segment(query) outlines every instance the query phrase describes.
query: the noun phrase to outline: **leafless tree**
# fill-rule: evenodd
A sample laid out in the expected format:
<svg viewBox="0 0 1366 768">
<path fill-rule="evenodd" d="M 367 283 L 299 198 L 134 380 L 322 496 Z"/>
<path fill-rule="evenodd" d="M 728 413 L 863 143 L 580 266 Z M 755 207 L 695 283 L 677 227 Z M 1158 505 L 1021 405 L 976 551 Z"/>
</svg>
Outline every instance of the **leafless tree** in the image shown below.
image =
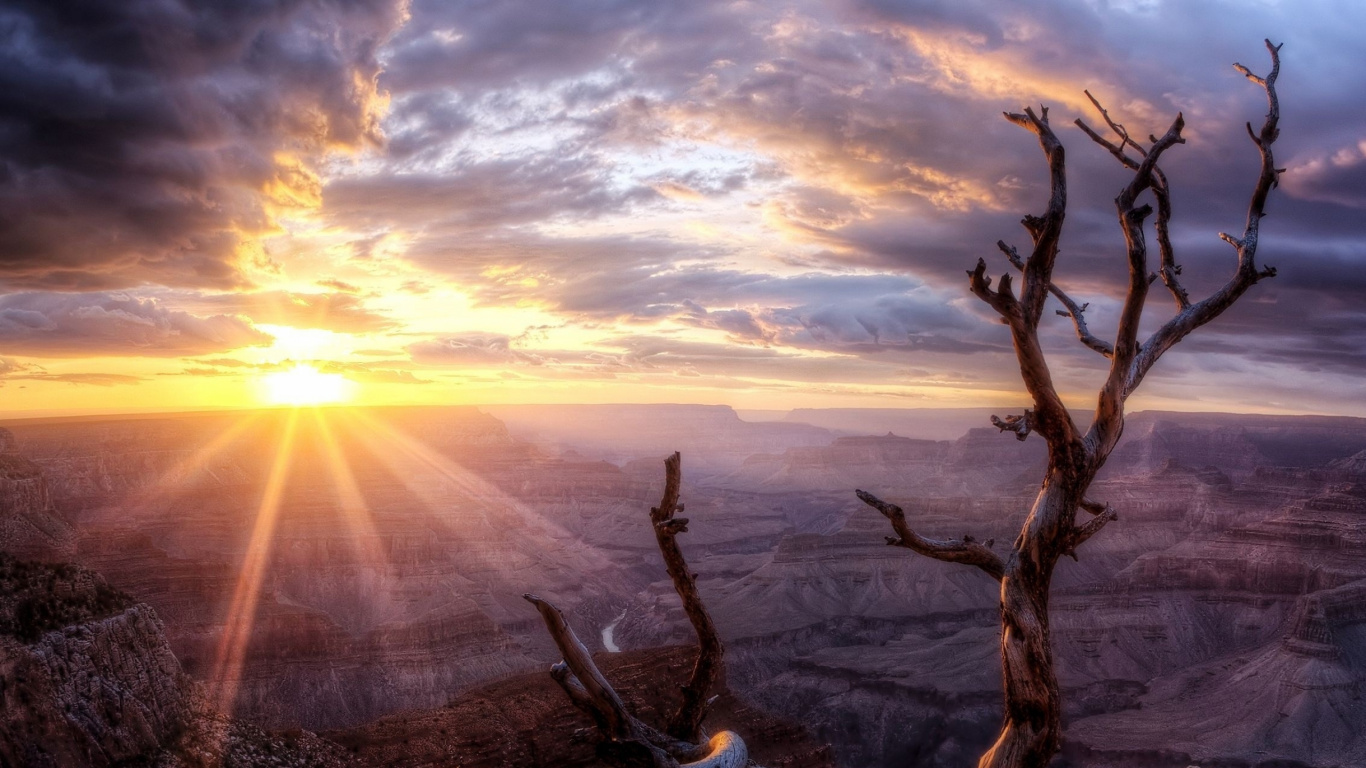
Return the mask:
<svg viewBox="0 0 1366 768">
<path fill-rule="evenodd" d="M 698 656 L 687 682 L 681 687 L 682 700 L 662 732 L 632 716 L 565 619 L 560 610 L 547 601 L 529 593 L 523 596 L 538 609 L 564 660 L 552 666 L 551 675 L 567 694 L 572 704 L 593 719 L 599 736 L 598 755 L 610 765 L 637 768 L 743 768 L 749 763 L 744 741 L 733 732 L 722 731 L 708 739 L 701 726 L 714 697 L 708 697 L 719 673 L 723 654 L 722 644 L 675 537 L 687 531 L 688 519 L 674 516 L 685 509 L 679 501 L 681 478 L 681 456 L 676 452 L 665 460 L 665 488 L 660 505 L 650 510 L 650 520 L 668 572 L 699 641 Z"/>
<path fill-rule="evenodd" d="M 1048 443 L 1047 473 L 1018 537 L 1005 558 L 974 539 L 930 540 L 911 529 L 901 508 L 858 490 L 858 497 L 887 516 L 896 535 L 887 542 L 940 560 L 973 565 L 1000 582 L 1001 648 L 1005 692 L 1005 720 L 997 741 L 979 761 L 979 768 L 1033 768 L 1045 766 L 1061 747 L 1061 703 L 1050 644 L 1048 606 L 1051 576 L 1060 557 L 1071 554 L 1116 516 L 1114 508 L 1086 497 L 1089 486 L 1117 444 L 1123 431 L 1125 402 L 1159 358 L 1176 343 L 1229 308 L 1258 281 L 1275 275 L 1274 268 L 1258 268 L 1255 258 L 1266 199 L 1279 180 L 1271 149 L 1278 135 L 1279 108 L 1276 91 L 1280 47 L 1266 41 L 1272 68 L 1264 78 L 1237 64 L 1235 68 L 1267 93 L 1269 111 L 1259 132 L 1246 127 L 1262 158 L 1242 236 L 1219 235 L 1237 251 L 1237 265 L 1232 277 L 1208 298 L 1194 302 L 1183 287 L 1169 232 L 1172 209 L 1168 182 L 1158 163 L 1167 150 L 1184 142 L 1180 113 L 1164 135 L 1137 141 L 1087 92 L 1114 138 L 1106 138 L 1079 118 L 1075 124 L 1134 174 L 1115 201 L 1127 253 L 1129 279 L 1113 343 L 1095 337 L 1085 321 L 1084 309 L 1052 280 L 1067 203 L 1064 149 L 1049 124 L 1047 107 L 1004 116 L 1037 136 L 1049 168 L 1051 193 L 1045 214 L 1022 219 L 1034 245 L 1027 259 L 1002 241 L 996 244 L 1023 281 L 1018 299 L 1013 291 L 1011 273 L 1003 274 L 993 291 L 984 259 L 969 274 L 970 291 L 994 309 L 1009 328 L 1021 374 L 1034 406 L 1021 415 L 991 420 L 999 429 L 1014 431 L 1020 440 L 1035 432 Z M 1100 390 L 1094 420 L 1083 434 L 1055 389 L 1037 331 L 1049 294 L 1063 303 L 1058 314 L 1071 319 L 1081 343 L 1109 360 L 1108 377 Z M 1159 278 L 1173 299 L 1177 312 L 1150 336 L 1140 341 L 1140 323 L 1150 285 Z M 1157 208 L 1153 224 L 1158 253 L 1158 271 L 1151 273 L 1144 224 L 1155 210 L 1137 200 L 1150 191 Z"/>
</svg>

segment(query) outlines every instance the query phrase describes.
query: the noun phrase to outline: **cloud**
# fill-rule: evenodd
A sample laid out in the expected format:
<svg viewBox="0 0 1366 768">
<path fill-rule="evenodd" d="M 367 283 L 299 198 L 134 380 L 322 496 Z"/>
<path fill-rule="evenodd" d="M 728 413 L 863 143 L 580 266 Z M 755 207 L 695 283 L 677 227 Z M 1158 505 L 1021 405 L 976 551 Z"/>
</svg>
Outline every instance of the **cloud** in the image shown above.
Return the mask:
<svg viewBox="0 0 1366 768">
<path fill-rule="evenodd" d="M 196 355 L 270 344 L 273 338 L 239 317 L 227 315 L 196 316 L 186 312 L 168 309 L 154 299 L 141 299 L 118 293 L 93 293 L 85 294 L 28 292 L 0 296 L 0 345 L 9 353 L 39 357 L 114 356 L 171 356 Z"/>
<path fill-rule="evenodd" d="M 1366 137 L 1354 145 L 1338 149 L 1330 155 L 1306 159 L 1293 169 L 1287 169 L 1285 186 L 1289 194 L 1309 200 L 1329 202 L 1350 208 L 1361 209 L 1366 207 Z"/>
<path fill-rule="evenodd" d="M 32 381 L 53 382 L 108 387 L 125 384 L 135 384 L 141 381 L 140 377 L 122 374 L 81 372 L 71 373 L 50 373 L 38 365 L 23 363 L 7 358 L 0 358 L 0 386 L 4 386 L 7 381 Z"/>
<path fill-rule="evenodd" d="M 157 375 L 201 377 L 237 377 L 253 375 L 264 372 L 288 371 L 300 364 L 308 365 L 323 373 L 340 374 L 351 380 L 366 383 L 401 384 L 429 384 L 431 380 L 419 377 L 411 371 L 401 367 L 404 363 L 392 360 L 383 367 L 377 364 L 329 360 L 285 360 L 276 362 L 254 363 L 228 358 L 217 358 L 195 361 L 202 365 L 187 367 L 177 372 L 162 372 Z"/>
<path fill-rule="evenodd" d="M 352 380 L 367 383 L 394 384 L 431 384 L 432 380 L 417 376 L 413 371 L 395 367 L 380 367 L 374 364 L 327 361 L 316 364 L 322 373 L 339 373 Z"/>
<path fill-rule="evenodd" d="M 261 291 L 240 293 L 175 295 L 177 303 L 201 311 L 214 311 L 244 315 L 257 323 L 353 333 L 377 332 L 392 329 L 398 324 L 395 320 L 366 308 L 362 298 L 350 293 L 305 293 L 285 291 Z"/>
<path fill-rule="evenodd" d="M 558 156 L 524 156 L 505 159 L 463 158 L 434 172 L 408 172 L 344 179 L 328 186 L 324 196 L 325 210 L 335 219 L 355 225 L 402 226 L 439 231 L 485 230 L 541 222 L 556 216 L 592 217 L 604 212 L 620 210 L 634 201 L 655 199 L 659 194 L 646 186 L 613 190 L 610 174 L 600 158 L 585 155 L 566 157 Z"/>
<path fill-rule="evenodd" d="M 360 293 L 364 290 L 355 284 L 344 281 L 337 278 L 329 277 L 315 281 L 316 285 L 339 292 L 356 294 Z"/>
<path fill-rule="evenodd" d="M 460 333 L 412 343 L 406 348 L 414 362 L 427 365 L 452 366 L 495 366 L 522 363 L 537 364 L 537 358 L 513 348 L 510 336 L 493 333 Z"/>
<path fill-rule="evenodd" d="M 406 26 L 397 0 L 278 0 L 220 8 L 147 0 L 17 5 L 0 12 L 0 103 L 14 120 L 0 124 L 0 286 L 104 290 L 119 285 L 190 317 L 369 333 L 420 332 L 404 350 L 414 365 L 518 368 L 527 377 L 682 377 L 716 386 L 881 386 L 905 378 L 958 387 L 1017 387 L 1007 333 L 966 291 L 964 271 L 985 256 L 995 276 L 1010 269 L 993 247 L 998 238 L 1024 246 L 1019 217 L 1043 208 L 1047 174 L 1035 138 L 1002 120 L 999 112 L 1045 101 L 1067 150 L 1070 207 L 1056 279 L 1090 308 L 1093 330 L 1110 331 L 1126 272 L 1112 201 L 1128 174 L 1071 125 L 1091 89 L 1137 136 L 1162 131 L 1177 110 L 1186 114 L 1188 142 L 1164 158 L 1177 209 L 1172 231 L 1191 294 L 1205 296 L 1229 276 L 1234 259 L 1215 234 L 1240 228 L 1258 157 L 1241 126 L 1264 110 L 1260 93 L 1230 68 L 1234 60 L 1263 71 L 1267 29 L 1285 39 L 1279 164 L 1288 168 L 1263 229 L 1261 259 L 1281 272 L 1181 347 L 1286 370 L 1350 376 L 1359 366 L 1366 250 L 1363 227 L 1366 103 L 1344 97 L 1366 90 L 1366 69 L 1355 33 L 1366 21 L 1366 5 L 1315 12 L 1276 2 L 1231 14 L 1219 4 L 961 0 L 800 0 L 778 3 L 540 0 L 475 5 L 413 0 Z M 1050 311 L 1044 331 L 1059 381 L 1080 390 L 1099 363 Z M 436 318 L 415 316 L 449 293 L 468 301 L 470 332 L 428 336 Z M 317 206 L 323 249 L 294 245 L 290 210 Z M 256 266 L 287 270 L 289 286 L 243 287 Z M 522 334 L 487 322 L 515 314 L 521 322 L 573 330 Z M 349 162 L 321 162 L 331 148 L 375 148 Z M 405 378 L 407 360 L 363 374 Z M 1152 320 L 1171 311 L 1163 292 L 1153 291 Z M 1175 357 L 1155 377 L 1196 370 Z M 276 234 L 281 247 L 251 245 L 260 233 Z M 126 348 L 120 336 L 84 348 Z M 1235 376 L 1232 365 L 1199 376 Z"/>
<path fill-rule="evenodd" d="M 1228 277 L 1232 258 L 1214 234 L 1240 226 L 1257 161 L 1241 123 L 1260 115 L 1260 93 L 1231 70 L 1233 60 L 1264 70 L 1261 36 L 1273 28 L 1287 43 L 1281 84 L 1285 135 L 1277 150 L 1290 169 L 1264 229 L 1262 259 L 1282 270 L 1234 313 L 1206 331 L 1225 354 L 1254 354 L 1236 343 L 1280 326 L 1283 340 L 1330 366 L 1331 344 L 1308 343 L 1313 328 L 1354 327 L 1361 313 L 1344 304 L 1362 272 L 1358 135 L 1345 128 L 1366 121 L 1366 106 L 1340 98 L 1366 86 L 1359 50 L 1342 25 L 1277 4 L 1231 18 L 1218 7 L 1196 4 L 1107 5 L 1058 0 L 1000 3 L 846 1 L 836 3 L 617 5 L 608 14 L 561 3 L 456 10 L 437 2 L 415 2 L 413 23 L 396 36 L 383 82 L 396 94 L 392 125 L 414 137 L 381 178 L 338 184 L 337 221 L 363 214 L 368 226 L 406 230 L 411 262 L 449 277 L 483 307 L 532 306 L 587 328 L 629 324 L 634 334 L 680 325 L 718 332 L 729 343 L 876 357 L 979 354 L 1009 359 L 1008 340 L 966 293 L 964 273 L 980 255 L 1004 272 L 994 241 L 1028 242 L 1016 221 L 1044 204 L 1046 169 L 1033 138 L 1000 118 L 1000 111 L 1046 100 L 1068 152 L 1071 205 L 1057 278 L 1091 305 L 1094 329 L 1108 330 L 1126 274 L 1111 201 L 1126 178 L 1112 158 L 1069 124 L 1075 115 L 1093 119 L 1081 89 L 1092 89 L 1138 135 L 1161 131 L 1178 110 L 1186 112 L 1189 141 L 1163 164 L 1175 187 L 1177 248 L 1192 295 L 1204 296 Z M 753 206 L 764 218 L 760 237 L 698 240 L 679 235 L 676 218 L 654 230 L 635 223 L 673 211 L 725 214 L 713 200 Z M 1059 369 L 1090 370 L 1095 365 L 1061 323 L 1047 329 Z M 792 264 L 826 274 L 852 269 L 879 275 L 792 276 Z M 1162 296 L 1154 296 L 1154 319 L 1168 311 Z M 596 221 L 612 235 L 575 230 Z M 360 211 L 363 200 L 394 202 Z"/>
<path fill-rule="evenodd" d="M 272 229 L 273 211 L 316 203 L 319 185 L 317 159 L 332 148 L 377 144 L 383 99 L 376 85 L 379 47 L 403 17 L 399 0 L 271 0 L 249 3 L 196 3 L 177 0 L 87 0 L 59 3 L 19 0 L 0 9 L 0 157 L 0 253 L 0 284 L 13 288 L 88 289 L 129 286 L 146 281 L 175 286 L 228 287 L 248 282 L 243 270 L 262 255 L 248 246 L 253 237 Z"/>
</svg>

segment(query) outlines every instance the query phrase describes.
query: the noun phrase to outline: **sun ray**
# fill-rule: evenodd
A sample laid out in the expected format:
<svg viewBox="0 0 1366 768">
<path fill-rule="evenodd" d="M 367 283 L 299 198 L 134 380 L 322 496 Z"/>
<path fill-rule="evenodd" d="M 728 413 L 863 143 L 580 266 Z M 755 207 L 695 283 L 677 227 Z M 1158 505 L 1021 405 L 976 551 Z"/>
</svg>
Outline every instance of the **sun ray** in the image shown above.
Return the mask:
<svg viewBox="0 0 1366 768">
<path fill-rule="evenodd" d="M 299 415 L 298 409 L 293 409 L 288 417 L 264 489 L 216 654 L 210 682 L 214 689 L 214 701 L 220 711 L 230 714 L 236 698 L 247 648 L 255 621 L 255 614 L 266 569 L 268 564 L 284 488 L 291 463 Z"/>
<path fill-rule="evenodd" d="M 448 496 L 418 482 L 410 467 L 403 465 L 401 458 L 417 463 L 436 473 L 444 483 L 449 483 L 466 495 L 500 512 L 512 515 L 524 531 L 534 532 L 561 542 L 563 547 L 581 549 L 579 537 L 556 523 L 537 513 L 495 485 L 433 449 L 427 444 L 360 410 L 353 410 L 343 413 L 346 428 L 363 434 L 367 444 L 380 443 L 372 448 L 373 455 L 386 465 L 427 508 L 444 516 L 459 514 Z M 479 522 L 495 526 L 499 521 L 484 519 L 480 522 L 467 516 L 452 520 L 466 526 Z"/>
<path fill-rule="evenodd" d="M 416 482 L 403 471 L 402 459 L 418 463 L 435 472 L 444 482 L 448 482 L 479 501 L 502 505 L 520 506 L 520 502 L 457 463 L 443 456 L 421 441 L 380 420 L 360 411 L 346 413 L 352 431 L 361 431 L 372 442 L 377 440 L 391 450 L 379 450 L 374 452 L 379 459 L 390 467 L 431 510 L 450 512 L 448 500 L 431 488 Z"/>
<path fill-rule="evenodd" d="M 344 454 L 328 421 L 330 416 L 317 409 L 312 409 L 312 416 L 324 454 L 325 461 L 341 511 L 343 520 L 348 529 L 354 553 L 359 561 L 365 562 L 368 546 L 387 564 L 387 556 L 380 544 L 371 510 L 360 489 L 349 462 Z"/>
<path fill-rule="evenodd" d="M 180 459 L 158 476 L 155 481 L 119 502 L 124 515 L 133 516 L 148 509 L 154 502 L 173 499 L 186 490 L 182 482 L 189 479 L 195 472 L 205 468 L 210 461 L 239 438 L 254 424 L 260 420 L 262 414 L 258 412 L 242 417 L 223 429 L 208 442 L 194 450 L 191 454 Z"/>
</svg>

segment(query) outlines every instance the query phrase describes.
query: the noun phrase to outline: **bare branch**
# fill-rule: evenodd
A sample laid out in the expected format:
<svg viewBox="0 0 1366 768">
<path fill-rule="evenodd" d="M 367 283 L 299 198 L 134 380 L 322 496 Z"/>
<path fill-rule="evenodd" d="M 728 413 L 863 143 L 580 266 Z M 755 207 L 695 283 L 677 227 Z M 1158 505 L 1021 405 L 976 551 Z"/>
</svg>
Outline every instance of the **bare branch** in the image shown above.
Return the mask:
<svg viewBox="0 0 1366 768">
<path fill-rule="evenodd" d="M 1048 123 L 1048 111 L 1045 106 L 1037 116 L 1028 106 L 1022 114 L 1005 113 L 1006 120 L 1032 131 L 1038 138 L 1050 169 L 1050 197 L 1044 216 L 1026 216 L 1022 222 L 1031 235 L 1035 247 L 1023 269 L 1025 279 L 1021 295 L 1022 312 L 1028 328 L 1037 328 L 1050 284 L 1066 209 L 1065 151 Z"/>
<path fill-rule="evenodd" d="M 1078 118 L 1073 122 L 1082 130 L 1096 143 L 1105 148 L 1126 167 L 1133 169 L 1137 168 L 1138 163 L 1126 154 L 1122 145 L 1114 144 L 1091 128 L 1083 119 Z"/>
<path fill-rule="evenodd" d="M 1017 301 L 1010 289 L 1009 275 L 1002 277 L 1000 287 L 996 292 L 989 291 L 990 279 L 985 276 L 985 262 L 980 259 L 975 270 L 969 272 L 971 291 L 994 307 L 1010 328 L 1023 382 L 1034 400 L 1036 419 L 1034 429 L 1047 440 L 1051 451 L 1072 451 L 1079 443 L 1075 424 L 1057 392 L 1037 334 L 1037 328 L 1047 296 L 1051 291 L 1051 277 L 1066 209 L 1065 151 L 1048 124 L 1048 113 L 1045 107 L 1036 115 L 1032 108 L 1026 108 L 1023 114 L 1006 113 L 1005 117 L 1011 122 L 1026 128 L 1037 136 L 1050 169 L 1050 196 L 1047 208 L 1043 216 L 1025 215 L 1022 223 L 1030 233 L 1034 246 L 1031 256 L 1023 262 L 1021 298 Z"/>
<path fill-rule="evenodd" d="M 1018 303 L 1013 294 L 1008 276 L 1004 276 L 998 290 L 991 290 L 992 278 L 986 275 L 986 261 L 979 258 L 976 268 L 967 272 L 969 276 L 969 287 L 972 293 L 996 310 L 1001 315 L 1003 323 L 1012 324 L 1020 317 Z"/>
<path fill-rule="evenodd" d="M 1123 393 L 1125 397 L 1135 389 L 1149 370 L 1164 353 L 1188 334 L 1219 316 L 1259 280 L 1275 276 L 1276 270 L 1270 267 L 1259 269 L 1256 262 L 1260 220 L 1265 216 L 1266 201 L 1271 190 L 1277 186 L 1281 169 L 1276 168 L 1272 147 L 1279 135 L 1279 104 L 1275 86 L 1279 71 L 1279 47 L 1266 40 L 1265 44 L 1272 62 L 1269 74 L 1263 78 L 1252 74 L 1246 67 L 1235 65 L 1238 71 L 1265 89 L 1269 110 L 1259 132 L 1249 131 L 1261 157 L 1260 172 L 1249 202 L 1244 232 L 1239 238 L 1221 232 L 1220 237 L 1237 249 L 1238 263 L 1234 275 L 1217 291 L 1205 299 L 1190 305 L 1172 318 L 1146 340 L 1129 365 L 1124 381 Z"/>
<path fill-rule="evenodd" d="M 563 658 L 564 667 L 579 683 L 578 690 L 569 696 L 576 706 L 586 702 L 600 715 L 602 731 L 611 738 L 622 740 L 642 739 L 642 735 L 634 718 L 627 713 L 621 699 L 596 666 L 586 648 L 577 637 L 557 607 L 533 594 L 527 593 L 522 596 L 537 608 Z M 558 674 L 552 667 L 552 675 L 566 675 L 563 667 Z"/>
<path fill-rule="evenodd" d="M 1026 410 L 1022 415 L 1007 415 L 1003 420 L 994 415 L 990 417 L 990 422 L 1002 432 L 1010 431 L 1015 433 L 1018 441 L 1025 441 L 1032 430 L 1034 420 L 1032 411 Z"/>
<path fill-rule="evenodd" d="M 747 747 L 737 734 L 730 731 L 722 731 L 711 737 L 707 745 L 707 757 L 692 763 L 681 764 L 680 768 L 745 768 L 750 765 Z"/>
<path fill-rule="evenodd" d="M 665 487 L 660 505 L 651 509 L 651 519 L 660 551 L 668 573 L 683 604 L 684 610 L 698 637 L 699 652 L 688 681 L 682 688 L 682 702 L 665 729 L 675 738 L 696 742 L 701 740 L 701 724 L 707 713 L 708 695 L 717 678 L 724 650 L 719 635 L 698 591 L 695 579 L 691 573 L 676 540 L 676 535 L 687 531 L 688 520 L 673 515 L 682 509 L 679 499 L 681 480 L 681 455 L 676 452 L 665 460 Z"/>
<path fill-rule="evenodd" d="M 1066 553 L 1076 559 L 1076 550 L 1107 524 L 1117 518 L 1117 513 L 1114 508 L 1107 505 L 1104 510 L 1080 525 L 1075 525 L 1070 532 L 1066 549 Z"/>
<path fill-rule="evenodd" d="M 1082 119 L 1078 118 L 1074 123 L 1091 137 L 1094 141 L 1103 146 L 1125 166 L 1133 170 L 1137 170 L 1139 162 L 1128 157 L 1124 150 L 1127 146 L 1135 149 L 1141 157 L 1147 156 L 1147 150 L 1131 138 L 1126 129 L 1114 120 L 1096 97 L 1087 90 L 1083 91 L 1107 125 L 1120 139 L 1120 144 L 1116 145 L 1105 139 L 1087 125 Z"/>
<path fill-rule="evenodd" d="M 1174 249 L 1171 241 L 1169 228 L 1172 211 L 1169 189 L 1165 175 L 1160 169 L 1154 166 L 1153 171 L 1153 182 L 1151 189 L 1157 202 L 1157 215 L 1154 223 L 1160 258 L 1160 268 L 1158 274 L 1176 302 L 1178 312 L 1183 311 L 1191 305 L 1188 293 L 1180 283 L 1181 266 L 1175 263 Z"/>
<path fill-rule="evenodd" d="M 1083 498 L 1079 508 L 1093 515 L 1098 515 L 1107 510 L 1110 506 L 1102 502 L 1098 502 L 1087 498 Z"/>
<path fill-rule="evenodd" d="M 1067 308 L 1056 312 L 1062 316 L 1071 318 L 1080 341 L 1089 348 L 1108 358 L 1114 353 L 1110 344 L 1092 335 L 1084 318 L 1084 312 L 1090 304 L 1079 305 L 1054 282 L 1050 281 L 1048 290 Z M 1024 262 L 1014 247 L 1007 244 L 1002 240 L 998 240 L 997 245 L 1014 267 L 1023 272 Z"/>
<path fill-rule="evenodd" d="M 1267 79 L 1256 75 L 1243 65 L 1239 63 L 1234 63 L 1233 67 L 1251 81 L 1258 85 L 1269 89 Z M 1272 53 L 1274 58 L 1280 47 L 1280 46 L 1276 46 Z M 1276 72 L 1274 68 L 1271 77 L 1275 77 Z M 1271 48 L 1269 41 L 1266 41 L 1268 48 Z"/>
<path fill-rule="evenodd" d="M 590 716 L 601 730 L 607 730 L 609 725 L 604 713 L 599 709 L 597 703 L 578 679 L 570 670 L 566 662 L 562 661 L 553 664 L 550 671 L 551 676 L 561 687 L 570 699 L 574 706 Z"/>
<path fill-rule="evenodd" d="M 743 742 L 733 733 L 719 743 L 715 738 L 709 744 L 697 744 L 661 733 L 628 713 L 620 697 L 598 668 L 586 648 L 568 624 L 560 610 L 548 601 L 528 593 L 522 596 L 537 608 L 564 659 L 551 667 L 551 675 L 566 693 L 572 704 L 590 716 L 604 739 L 599 746 L 600 757 L 616 765 L 656 768 L 685 768 L 689 766 L 718 766 L 732 764 L 707 762 L 716 757 L 712 748 L 719 745 L 731 752 L 744 749 Z M 687 760 L 700 761 L 695 764 L 678 762 Z"/>
<path fill-rule="evenodd" d="M 1181 133 L 1184 126 L 1183 116 L 1179 113 L 1168 130 L 1161 138 L 1156 140 L 1141 161 L 1131 180 L 1116 199 L 1118 216 L 1125 238 L 1129 269 L 1129 286 L 1121 310 L 1109 375 L 1101 391 L 1092 433 L 1108 446 L 1112 446 L 1122 431 L 1123 405 L 1128 393 L 1125 387 L 1131 365 L 1138 352 L 1137 338 L 1150 279 L 1147 264 L 1147 250 L 1142 229 L 1143 220 L 1153 212 L 1149 205 L 1135 206 L 1137 196 L 1154 185 L 1154 171 L 1161 154 L 1171 147 L 1184 142 Z"/>
<path fill-rule="evenodd" d="M 974 565 L 1000 581 L 1003 577 L 1005 568 L 1003 560 L 989 548 L 993 540 L 980 543 L 965 535 L 962 539 L 938 540 L 928 539 L 914 532 L 907 523 L 903 510 L 899 506 L 882 501 L 875 496 L 862 490 L 856 490 L 857 497 L 887 517 L 898 537 L 887 539 L 889 545 L 905 547 L 923 555 L 944 561 Z"/>
<path fill-rule="evenodd" d="M 1161 267 L 1158 273 L 1176 302 L 1178 312 L 1191 305 L 1188 294 L 1177 278 L 1181 273 L 1181 267 L 1175 263 L 1174 250 L 1170 239 L 1169 226 L 1172 211 L 1168 184 L 1164 173 L 1154 163 L 1151 173 L 1151 189 L 1157 202 L 1157 216 L 1155 224 Z M 1079 117 L 1074 123 L 1095 142 L 1105 148 L 1126 167 L 1136 171 L 1140 169 L 1140 162 L 1128 156 L 1124 151 L 1127 146 L 1135 149 L 1141 158 L 1146 158 L 1150 152 L 1131 137 L 1122 125 L 1114 121 L 1098 99 L 1086 90 L 1086 96 L 1121 142 L 1117 145 L 1102 137 Z"/>
</svg>

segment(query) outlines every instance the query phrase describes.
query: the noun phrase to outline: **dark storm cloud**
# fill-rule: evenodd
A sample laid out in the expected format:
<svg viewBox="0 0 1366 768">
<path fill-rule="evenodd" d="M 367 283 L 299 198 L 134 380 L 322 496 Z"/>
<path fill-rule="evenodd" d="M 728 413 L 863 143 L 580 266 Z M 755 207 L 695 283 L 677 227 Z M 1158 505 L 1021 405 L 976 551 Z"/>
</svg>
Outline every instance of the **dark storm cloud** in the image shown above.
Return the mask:
<svg viewBox="0 0 1366 768">
<path fill-rule="evenodd" d="M 378 48 L 402 17 L 399 0 L 264 0 L 258 2 L 167 0 L 17 0 L 0 8 L 0 259 L 0 285 L 83 290 L 148 282 L 182 286 L 225 287 L 242 284 L 243 240 L 272 227 L 270 210 L 316 196 L 312 160 L 327 147 L 372 144 L 379 139 L 376 86 Z"/>
<path fill-rule="evenodd" d="M 182 311 L 168 309 L 157 301 L 113 293 L 19 293 L 0 296 L 0 352 L 39 357 L 65 357 L 102 355 L 153 356 L 196 355 L 270 344 L 272 337 L 256 329 L 240 317 L 227 315 L 198 316 Z"/>
</svg>

